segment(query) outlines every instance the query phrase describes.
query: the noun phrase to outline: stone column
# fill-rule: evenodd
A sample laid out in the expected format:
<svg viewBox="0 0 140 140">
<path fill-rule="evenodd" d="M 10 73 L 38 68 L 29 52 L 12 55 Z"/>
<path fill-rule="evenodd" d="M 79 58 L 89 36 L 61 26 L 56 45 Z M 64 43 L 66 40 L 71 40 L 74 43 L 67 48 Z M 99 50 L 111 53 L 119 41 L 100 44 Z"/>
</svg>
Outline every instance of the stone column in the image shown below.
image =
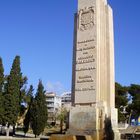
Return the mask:
<svg viewBox="0 0 140 140">
<path fill-rule="evenodd" d="M 82 135 L 95 135 L 97 139 L 100 138 L 104 131 L 104 128 L 106 128 L 106 123 L 109 119 L 113 125 L 112 129 L 117 130 L 117 111 L 115 108 L 115 91 L 114 68 L 114 46 L 113 17 L 112 10 L 108 4 L 106 0 L 78 0 L 78 10 L 75 16 L 74 42 L 73 57 L 73 66 L 72 89 L 72 94 L 73 108 L 70 110 L 69 134 Z"/>
</svg>

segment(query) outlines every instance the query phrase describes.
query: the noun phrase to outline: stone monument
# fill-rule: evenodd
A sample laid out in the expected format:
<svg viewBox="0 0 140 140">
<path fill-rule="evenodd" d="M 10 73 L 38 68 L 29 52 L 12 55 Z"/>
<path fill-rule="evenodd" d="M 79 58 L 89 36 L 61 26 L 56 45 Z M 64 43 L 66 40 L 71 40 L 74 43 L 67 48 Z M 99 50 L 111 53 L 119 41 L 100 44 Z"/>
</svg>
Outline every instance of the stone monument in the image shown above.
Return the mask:
<svg viewBox="0 0 140 140">
<path fill-rule="evenodd" d="M 113 16 L 111 7 L 107 4 L 107 0 L 78 0 L 78 11 L 75 15 L 74 43 L 73 56 L 73 65 L 72 88 L 72 102 L 73 106 L 70 111 L 69 118 L 69 125 L 68 134 L 75 135 L 93 135 L 97 139 L 102 139 L 102 137 L 106 131 L 105 129 L 111 130 L 107 126 L 111 127 L 113 134 L 116 140 L 120 140 L 117 136 L 117 109 L 115 109 L 115 91 L 114 68 L 114 44 L 113 21 Z M 110 124 L 105 124 L 110 122 Z"/>
</svg>

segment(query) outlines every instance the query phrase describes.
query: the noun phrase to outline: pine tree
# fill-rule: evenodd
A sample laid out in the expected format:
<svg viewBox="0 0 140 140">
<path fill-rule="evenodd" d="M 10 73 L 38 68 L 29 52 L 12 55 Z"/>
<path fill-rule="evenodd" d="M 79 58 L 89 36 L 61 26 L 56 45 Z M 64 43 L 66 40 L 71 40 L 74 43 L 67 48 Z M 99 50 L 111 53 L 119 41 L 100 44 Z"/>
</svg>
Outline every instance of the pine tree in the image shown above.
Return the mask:
<svg viewBox="0 0 140 140">
<path fill-rule="evenodd" d="M 123 86 L 118 83 L 115 83 L 115 105 L 117 109 L 118 107 L 118 121 L 121 122 L 125 122 L 127 118 L 126 117 L 124 113 L 122 113 L 121 108 L 121 107 L 125 107 L 128 103 L 127 94 L 128 96 L 128 88 Z"/>
<path fill-rule="evenodd" d="M 21 83 L 22 75 L 20 67 L 20 57 L 18 56 L 16 56 L 13 62 L 12 69 L 11 67 L 10 75 L 8 77 L 6 89 L 6 93 L 4 95 L 4 107 L 5 109 L 4 114 L 4 118 L 5 122 L 8 126 L 8 129 L 10 125 L 13 125 L 13 127 L 16 123 L 18 116 L 20 105 L 20 93 Z M 8 133 L 7 131 L 7 135 L 9 135 Z"/>
<path fill-rule="evenodd" d="M 133 103 L 129 104 L 129 109 L 127 110 L 131 113 L 132 113 L 133 116 L 137 118 L 138 117 L 140 116 L 140 85 L 135 84 L 131 84 L 129 88 L 129 91 L 128 91 L 132 98 L 132 102 Z"/>
<path fill-rule="evenodd" d="M 2 60 L 1 56 L 0 58 L 0 93 L 2 93 L 3 86 L 4 80 L 4 70 Z"/>
<path fill-rule="evenodd" d="M 26 115 L 25 116 L 24 123 L 23 121 L 24 126 L 23 129 L 25 136 L 27 132 L 28 132 L 30 124 L 30 116 L 31 118 L 30 113 L 30 107 L 27 111 Z"/>
<path fill-rule="evenodd" d="M 4 70 L 1 56 L 0 59 L 0 125 L 3 121 L 3 115 L 4 111 L 3 106 L 3 94 L 4 80 Z"/>
<path fill-rule="evenodd" d="M 30 85 L 30 87 L 27 93 L 26 98 L 26 102 L 28 106 L 29 107 L 31 100 L 33 97 L 33 92 L 34 90 L 33 85 Z"/>
<path fill-rule="evenodd" d="M 25 105 L 26 99 L 26 93 L 27 93 L 26 89 L 27 77 L 25 76 L 24 78 L 23 76 L 20 82 L 20 106 L 19 117 L 22 117 L 25 113 L 26 109 L 27 109 Z"/>
<path fill-rule="evenodd" d="M 47 108 L 46 97 L 44 93 L 45 93 L 43 85 L 41 81 L 39 81 L 38 87 L 37 91 L 36 96 L 31 107 L 31 126 L 33 130 L 33 132 L 35 135 L 35 137 L 40 135 L 41 132 L 43 132 L 47 122 Z"/>
<path fill-rule="evenodd" d="M 27 83 L 28 78 L 26 76 L 22 76 L 20 80 L 20 103 L 21 103 L 25 102 L 26 92 L 26 86 L 25 86 Z"/>
<path fill-rule="evenodd" d="M 33 92 L 34 90 L 32 85 L 30 85 L 30 87 L 27 93 L 27 99 L 26 100 L 28 105 L 27 110 L 27 114 L 26 112 L 25 118 L 23 124 L 24 122 L 24 126 L 23 130 L 25 134 L 25 136 L 28 131 L 30 124 L 31 117 L 31 113 L 29 112 L 31 112 L 31 108 L 33 100 Z"/>
</svg>

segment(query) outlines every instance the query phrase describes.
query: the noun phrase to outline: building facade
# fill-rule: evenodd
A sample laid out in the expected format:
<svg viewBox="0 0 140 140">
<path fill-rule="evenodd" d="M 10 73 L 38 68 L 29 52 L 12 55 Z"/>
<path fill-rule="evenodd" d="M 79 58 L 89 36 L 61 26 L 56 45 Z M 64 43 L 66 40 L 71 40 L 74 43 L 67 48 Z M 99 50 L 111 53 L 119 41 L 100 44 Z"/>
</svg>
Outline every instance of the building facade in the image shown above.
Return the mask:
<svg viewBox="0 0 140 140">
<path fill-rule="evenodd" d="M 66 108 L 68 111 L 70 110 L 71 106 L 71 92 L 64 92 L 61 96 L 62 107 Z"/>
<path fill-rule="evenodd" d="M 56 118 L 59 111 L 61 107 L 61 97 L 57 96 L 56 93 L 52 92 L 48 92 L 47 94 L 46 92 L 46 97 L 48 112 L 48 123 L 50 123 L 51 124 L 56 122 Z"/>
</svg>

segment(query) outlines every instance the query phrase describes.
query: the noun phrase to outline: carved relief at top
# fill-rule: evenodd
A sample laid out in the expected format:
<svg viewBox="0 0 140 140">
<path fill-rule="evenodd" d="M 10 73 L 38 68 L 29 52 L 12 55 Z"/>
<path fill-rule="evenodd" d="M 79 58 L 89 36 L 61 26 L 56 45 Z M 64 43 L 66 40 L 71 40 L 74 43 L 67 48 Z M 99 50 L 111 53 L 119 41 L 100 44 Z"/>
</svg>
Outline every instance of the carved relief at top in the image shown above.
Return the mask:
<svg viewBox="0 0 140 140">
<path fill-rule="evenodd" d="M 79 10 L 79 29 L 82 31 L 91 29 L 94 25 L 94 11 L 93 7 L 87 7 L 89 8 L 85 7 L 84 9 Z"/>
</svg>

